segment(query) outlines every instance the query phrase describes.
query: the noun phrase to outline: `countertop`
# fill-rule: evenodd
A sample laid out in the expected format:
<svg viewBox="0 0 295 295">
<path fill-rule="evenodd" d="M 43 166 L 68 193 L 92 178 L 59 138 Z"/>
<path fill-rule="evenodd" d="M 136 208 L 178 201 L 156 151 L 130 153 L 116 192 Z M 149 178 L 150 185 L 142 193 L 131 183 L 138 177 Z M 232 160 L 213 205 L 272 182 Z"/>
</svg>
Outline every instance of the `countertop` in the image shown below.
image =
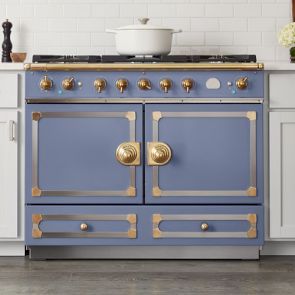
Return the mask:
<svg viewBox="0 0 295 295">
<path fill-rule="evenodd" d="M 0 62 L 0 71 L 20 71 L 24 70 L 24 63 L 4 63 Z"/>
</svg>

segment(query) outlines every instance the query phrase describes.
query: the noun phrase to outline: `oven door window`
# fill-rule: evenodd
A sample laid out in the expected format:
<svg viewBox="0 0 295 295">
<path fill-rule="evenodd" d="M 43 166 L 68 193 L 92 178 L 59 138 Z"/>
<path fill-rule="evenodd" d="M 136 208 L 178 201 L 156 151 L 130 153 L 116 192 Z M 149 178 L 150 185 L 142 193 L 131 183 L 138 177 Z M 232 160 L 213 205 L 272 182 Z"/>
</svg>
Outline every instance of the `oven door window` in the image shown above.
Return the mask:
<svg viewBox="0 0 295 295">
<path fill-rule="evenodd" d="M 146 175 L 147 179 L 146 186 L 146 202 L 151 203 L 201 203 L 205 204 L 216 203 L 261 203 L 263 196 L 263 165 L 262 104 L 215 104 L 171 105 L 148 105 L 146 112 L 146 130 L 147 152 Z"/>
<path fill-rule="evenodd" d="M 28 178 L 26 190 L 27 203 L 142 203 L 142 172 L 141 163 L 142 107 L 138 105 L 43 105 L 35 104 L 26 106 L 26 149 L 27 153 L 26 174 Z"/>
</svg>

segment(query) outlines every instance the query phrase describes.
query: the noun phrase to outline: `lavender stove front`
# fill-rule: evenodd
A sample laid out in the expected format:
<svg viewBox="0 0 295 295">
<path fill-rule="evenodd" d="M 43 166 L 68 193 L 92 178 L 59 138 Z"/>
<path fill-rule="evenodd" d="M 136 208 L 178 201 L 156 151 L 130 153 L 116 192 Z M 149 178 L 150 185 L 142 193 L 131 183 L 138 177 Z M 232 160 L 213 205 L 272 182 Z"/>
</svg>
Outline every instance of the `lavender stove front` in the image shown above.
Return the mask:
<svg viewBox="0 0 295 295">
<path fill-rule="evenodd" d="M 144 58 L 110 56 L 74 57 L 52 56 L 34 56 L 34 62 L 26 66 L 26 244 L 33 259 L 69 258 L 216 258 L 257 259 L 264 240 L 263 199 L 263 114 L 264 80 L 263 65 L 256 62 L 255 56 L 206 57 L 202 56 L 172 56 Z"/>
</svg>

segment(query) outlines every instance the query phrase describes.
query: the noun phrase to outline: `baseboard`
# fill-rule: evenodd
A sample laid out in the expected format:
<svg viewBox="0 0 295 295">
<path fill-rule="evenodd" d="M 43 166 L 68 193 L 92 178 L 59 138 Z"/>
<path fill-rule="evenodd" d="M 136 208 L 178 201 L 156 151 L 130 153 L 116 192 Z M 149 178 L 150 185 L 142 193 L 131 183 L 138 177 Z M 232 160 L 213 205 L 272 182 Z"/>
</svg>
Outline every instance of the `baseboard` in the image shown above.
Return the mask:
<svg viewBox="0 0 295 295">
<path fill-rule="evenodd" d="M 0 256 L 24 256 L 25 254 L 25 249 L 24 242 L 2 242 L 1 240 L 0 245 Z"/>
<path fill-rule="evenodd" d="M 274 241 L 273 241 L 269 241 L 265 243 L 262 250 L 260 253 L 260 255 L 295 255 L 295 242 Z"/>
</svg>

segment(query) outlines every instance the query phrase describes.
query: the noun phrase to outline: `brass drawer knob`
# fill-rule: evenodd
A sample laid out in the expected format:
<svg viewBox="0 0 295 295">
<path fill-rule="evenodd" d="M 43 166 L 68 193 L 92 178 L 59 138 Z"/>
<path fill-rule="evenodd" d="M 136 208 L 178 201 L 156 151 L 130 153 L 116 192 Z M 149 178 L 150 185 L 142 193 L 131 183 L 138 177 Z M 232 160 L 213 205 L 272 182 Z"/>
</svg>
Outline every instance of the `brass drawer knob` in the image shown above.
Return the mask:
<svg viewBox="0 0 295 295">
<path fill-rule="evenodd" d="M 139 143 L 135 142 L 125 142 L 121 144 L 120 144 L 117 149 L 116 152 L 116 158 L 118 161 L 120 163 L 124 165 L 140 165 L 140 148 Z"/>
<path fill-rule="evenodd" d="M 148 165 L 155 166 L 159 166 L 167 164 L 171 159 L 172 155 L 172 152 L 170 146 L 162 142 L 151 142 L 149 143 L 148 144 Z"/>
<path fill-rule="evenodd" d="M 202 223 L 200 227 L 203 232 L 207 231 L 209 229 L 209 225 L 206 223 Z"/>
<path fill-rule="evenodd" d="M 88 229 L 88 225 L 85 223 L 81 223 L 80 226 L 81 231 L 87 231 Z"/>
</svg>

